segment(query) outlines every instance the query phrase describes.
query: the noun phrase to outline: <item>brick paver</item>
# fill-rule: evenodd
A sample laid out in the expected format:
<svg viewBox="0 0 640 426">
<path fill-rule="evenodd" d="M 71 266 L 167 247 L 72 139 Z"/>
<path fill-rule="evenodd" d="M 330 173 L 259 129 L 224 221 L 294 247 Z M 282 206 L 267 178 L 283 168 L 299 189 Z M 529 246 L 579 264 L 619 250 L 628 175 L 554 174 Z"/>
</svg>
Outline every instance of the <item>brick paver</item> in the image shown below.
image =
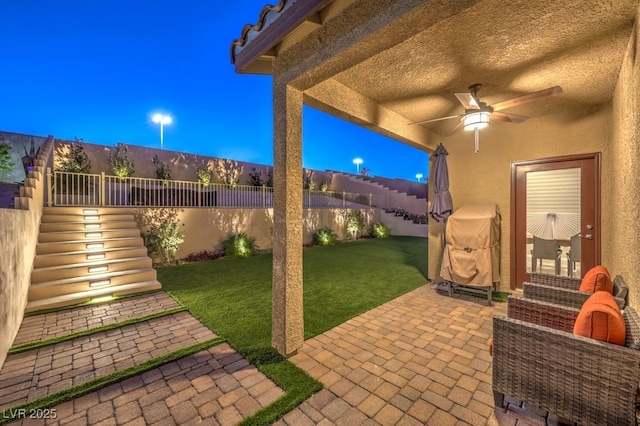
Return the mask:
<svg viewBox="0 0 640 426">
<path fill-rule="evenodd" d="M 8 356 L 0 374 L 0 409 L 15 406 L 116 371 L 120 371 L 156 357 L 214 338 L 217 336 L 186 311 L 175 314 L 71 340 Z"/>
<path fill-rule="evenodd" d="M 165 292 L 155 292 L 153 293 L 120 299 L 107 304 L 91 305 L 83 307 L 39 315 L 25 317 L 13 344 L 20 345 L 25 343 L 34 342 L 102 326 L 135 318 L 146 316 L 179 307 L 178 303 Z"/>
<path fill-rule="evenodd" d="M 278 399 L 284 392 L 253 366 L 247 363 L 241 367 L 237 368 L 237 354 L 228 344 L 224 343 L 135 377 L 54 407 L 50 411 L 56 413 L 56 419 L 41 420 L 38 424 L 48 425 L 85 424 L 94 425 L 106 420 L 113 425 L 133 425 L 174 424 L 178 425 L 198 423 L 217 425 L 232 425 Z M 254 384 L 246 389 L 238 387 L 226 392 L 217 383 L 233 381 L 239 383 L 249 378 Z M 260 392 L 249 392 L 258 386 Z"/>
<path fill-rule="evenodd" d="M 325 389 L 283 418 L 278 424 L 293 426 L 308 419 L 316 424 L 326 421 L 336 424 L 379 424 L 384 425 L 439 424 L 500 424 L 495 416 L 491 390 L 491 359 L 488 353 L 488 345 L 492 332 L 492 317 L 494 313 L 505 314 L 505 304 L 494 303 L 493 307 L 487 307 L 482 299 L 459 296 L 453 298 L 440 294 L 429 286 L 424 286 L 348 321 L 329 331 L 305 342 L 303 348 L 290 360 L 325 384 Z"/>
<path fill-rule="evenodd" d="M 504 314 L 507 306 L 497 303 L 488 308 L 483 300 L 464 296 L 449 297 L 425 286 L 348 321 L 306 342 L 291 360 L 326 386 L 274 424 L 278 426 L 319 425 L 451 425 L 476 424 L 524 426 L 544 421 L 543 414 L 507 398 L 506 408 L 494 408 L 491 384 L 491 359 L 487 350 L 492 331 L 493 313 Z M 233 425 L 283 396 L 283 391 L 228 345 L 224 343 L 54 407 L 56 418 L 47 420 L 24 420 L 13 424 L 82 425 L 163 425 L 190 424 Z M 45 395 L 215 336 L 187 312 L 176 314 L 10 356 L 0 372 L 0 409 Z M 89 328 L 179 306 L 167 294 L 160 292 L 107 305 L 63 311 L 64 315 L 30 319 L 21 330 L 23 342 L 42 336 Z"/>
</svg>

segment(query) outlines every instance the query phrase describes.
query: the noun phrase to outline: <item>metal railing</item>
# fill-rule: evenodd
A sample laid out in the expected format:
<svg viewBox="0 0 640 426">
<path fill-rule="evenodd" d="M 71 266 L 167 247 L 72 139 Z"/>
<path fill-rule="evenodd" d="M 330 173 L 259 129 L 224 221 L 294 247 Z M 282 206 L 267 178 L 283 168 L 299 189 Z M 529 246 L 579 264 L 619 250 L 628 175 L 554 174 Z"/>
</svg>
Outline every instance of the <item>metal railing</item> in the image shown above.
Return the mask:
<svg viewBox="0 0 640 426">
<path fill-rule="evenodd" d="M 193 181 L 164 180 L 132 177 L 122 178 L 104 174 L 84 174 L 65 172 L 52 172 L 50 167 L 47 171 L 48 191 L 48 205 L 62 206 L 151 207 L 192 207 L 215 208 L 273 208 L 273 188 L 239 185 L 232 188 L 227 185 L 217 183 L 206 185 Z M 372 194 L 305 190 L 303 194 L 303 208 L 365 208 L 370 207 L 389 208 L 388 197 Z"/>
</svg>

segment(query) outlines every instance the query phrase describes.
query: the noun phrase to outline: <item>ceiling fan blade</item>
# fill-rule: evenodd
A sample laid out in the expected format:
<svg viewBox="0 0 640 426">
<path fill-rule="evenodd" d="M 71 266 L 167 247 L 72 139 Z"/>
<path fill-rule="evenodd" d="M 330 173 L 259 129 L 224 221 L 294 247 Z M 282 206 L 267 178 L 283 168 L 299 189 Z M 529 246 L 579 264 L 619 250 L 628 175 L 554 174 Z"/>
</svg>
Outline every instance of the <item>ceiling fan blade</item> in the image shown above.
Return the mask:
<svg viewBox="0 0 640 426">
<path fill-rule="evenodd" d="M 460 122 L 446 134 L 445 133 L 444 137 L 447 137 L 451 135 L 461 128 L 463 124 L 463 122 L 461 119 Z"/>
<path fill-rule="evenodd" d="M 409 123 L 408 125 L 422 124 L 439 121 L 445 120 L 453 118 L 461 117 L 461 115 L 454 115 L 452 116 L 442 117 L 434 119 L 430 119 L 416 122 Z"/>
<path fill-rule="evenodd" d="M 455 93 L 455 95 L 458 99 L 465 109 L 469 110 L 480 109 L 480 107 L 478 104 L 476 99 L 469 93 Z"/>
<path fill-rule="evenodd" d="M 564 92 L 560 86 L 555 86 L 549 88 L 534 92 L 529 93 L 518 97 L 503 101 L 497 103 L 492 105 L 494 111 L 499 111 L 505 109 L 510 108 L 524 104 L 530 102 L 542 99 L 548 97 L 562 94 Z"/>
<path fill-rule="evenodd" d="M 490 116 L 491 120 L 495 120 L 516 123 L 521 123 L 527 120 L 529 117 L 513 114 L 501 112 L 493 112 Z"/>
</svg>

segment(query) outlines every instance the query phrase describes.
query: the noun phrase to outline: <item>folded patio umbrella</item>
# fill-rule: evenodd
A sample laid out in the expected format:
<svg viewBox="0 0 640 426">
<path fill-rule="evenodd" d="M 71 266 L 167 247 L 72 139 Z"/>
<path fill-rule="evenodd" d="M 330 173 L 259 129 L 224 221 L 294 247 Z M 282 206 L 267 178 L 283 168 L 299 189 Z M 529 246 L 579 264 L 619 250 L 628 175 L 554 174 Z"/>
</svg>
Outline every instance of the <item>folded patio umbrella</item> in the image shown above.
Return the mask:
<svg viewBox="0 0 640 426">
<path fill-rule="evenodd" d="M 452 199 L 449 189 L 449 181 L 447 161 L 446 157 L 448 154 L 442 142 L 433 154 L 436 158 L 433 174 L 434 196 L 431 202 L 430 214 L 432 218 L 439 222 L 445 222 L 452 213 L 453 210 Z"/>
</svg>

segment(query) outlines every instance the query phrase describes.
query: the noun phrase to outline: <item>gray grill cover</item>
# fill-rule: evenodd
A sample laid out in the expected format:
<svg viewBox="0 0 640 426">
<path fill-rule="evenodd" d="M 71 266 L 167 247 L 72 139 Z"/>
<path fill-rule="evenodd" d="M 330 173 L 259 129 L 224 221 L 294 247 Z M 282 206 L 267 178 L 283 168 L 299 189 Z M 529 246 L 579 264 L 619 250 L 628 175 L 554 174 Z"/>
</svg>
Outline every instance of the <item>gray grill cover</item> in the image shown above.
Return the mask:
<svg viewBox="0 0 640 426">
<path fill-rule="evenodd" d="M 500 239 L 500 213 L 497 205 L 467 205 L 459 208 L 447 219 L 445 245 L 440 275 L 444 279 L 458 284 L 474 286 L 490 286 L 500 281 L 499 267 L 500 251 L 499 243 Z"/>
</svg>

